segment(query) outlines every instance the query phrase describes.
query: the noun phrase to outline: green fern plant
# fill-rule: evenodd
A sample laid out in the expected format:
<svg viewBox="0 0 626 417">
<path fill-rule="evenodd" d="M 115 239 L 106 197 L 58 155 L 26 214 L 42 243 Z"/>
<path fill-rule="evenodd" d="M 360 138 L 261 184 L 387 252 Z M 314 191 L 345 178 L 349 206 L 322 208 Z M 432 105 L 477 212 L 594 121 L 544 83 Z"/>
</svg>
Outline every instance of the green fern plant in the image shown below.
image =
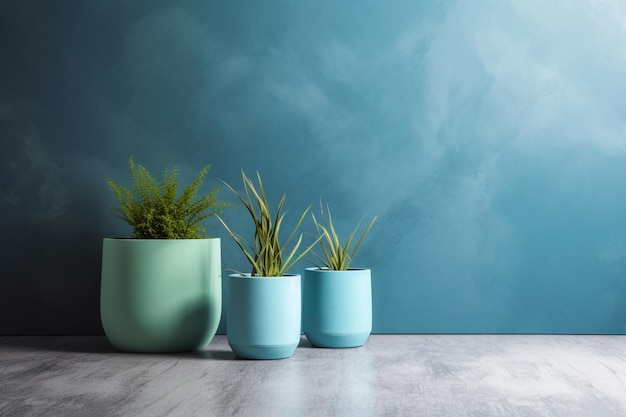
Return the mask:
<svg viewBox="0 0 626 417">
<path fill-rule="evenodd" d="M 196 197 L 197 192 L 210 168 L 208 164 L 198 173 L 195 180 L 178 193 L 179 185 L 177 181 L 177 172 L 176 168 L 165 170 L 161 180 L 156 180 L 144 166 L 136 165 L 131 154 L 129 158 L 129 166 L 132 188 L 129 189 L 108 179 L 107 184 L 115 194 L 119 202 L 119 207 L 113 207 L 113 216 L 123 220 L 132 227 L 132 237 L 139 239 L 195 239 L 207 237 L 201 222 L 207 218 L 221 212 L 221 208 L 228 206 L 227 203 L 217 201 L 219 186 L 215 188 L 208 194 Z"/>
<path fill-rule="evenodd" d="M 217 216 L 236 244 L 242 251 L 252 268 L 251 276 L 268 277 L 276 277 L 285 275 L 287 271 L 311 250 L 319 242 L 316 241 L 298 254 L 298 250 L 302 244 L 303 234 L 301 234 L 289 252 L 285 248 L 295 236 L 310 208 L 307 207 L 285 241 L 281 244 L 279 236 L 285 214 L 283 210 L 286 194 L 283 195 L 278 204 L 275 215 L 272 215 L 262 181 L 259 173 L 257 171 L 258 190 L 253 182 L 242 169 L 242 175 L 244 191 L 243 195 L 234 190 L 230 185 L 224 183 L 235 195 L 247 210 L 253 221 L 255 229 L 253 242 L 251 243 L 241 236 L 233 232 L 230 228 L 221 218 Z"/>
<path fill-rule="evenodd" d="M 363 232 L 350 252 L 350 248 L 358 230 L 361 224 L 361 220 L 354 229 L 348 236 L 347 240 L 342 244 L 334 225 L 330 209 L 327 204 L 326 212 L 320 199 L 321 220 L 319 222 L 313 213 L 312 217 L 320 238 L 319 242 L 322 251 L 322 255 L 312 252 L 320 263 L 311 262 L 321 269 L 323 268 L 340 271 L 349 269 L 354 256 L 377 219 L 376 215 Z"/>
</svg>

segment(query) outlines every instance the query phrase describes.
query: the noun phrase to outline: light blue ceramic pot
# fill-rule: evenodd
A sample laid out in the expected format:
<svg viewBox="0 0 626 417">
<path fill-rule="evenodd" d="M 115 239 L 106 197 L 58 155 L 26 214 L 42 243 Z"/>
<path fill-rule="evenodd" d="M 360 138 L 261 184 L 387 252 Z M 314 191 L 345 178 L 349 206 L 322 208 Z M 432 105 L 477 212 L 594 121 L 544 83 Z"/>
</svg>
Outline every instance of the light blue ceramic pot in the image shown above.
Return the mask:
<svg viewBox="0 0 626 417">
<path fill-rule="evenodd" d="M 122 351 L 139 352 L 169 352 L 190 351 L 203 348 L 211 341 L 217 329 L 221 314 L 222 295 L 221 290 L 221 242 L 219 238 L 209 239 L 161 240 L 145 239 L 103 239 L 101 290 L 101 320 L 106 335 L 114 347 Z"/>
<path fill-rule="evenodd" d="M 352 269 L 345 271 L 337 271 L 315 268 L 307 268 L 304 273 L 303 284 L 302 320 L 304 334 L 313 346 L 331 348 L 346 348 L 362 346 L 370 335 L 372 328 L 372 308 L 371 271 L 367 269 Z"/>
<path fill-rule="evenodd" d="M 280 277 L 250 277 L 249 275 L 230 274 L 228 282 L 227 319 L 226 325 L 228 343 L 237 357 L 244 359 L 278 359 L 290 357 L 294 352 L 300 342 L 301 328 L 301 275 L 291 275 Z"/>
</svg>

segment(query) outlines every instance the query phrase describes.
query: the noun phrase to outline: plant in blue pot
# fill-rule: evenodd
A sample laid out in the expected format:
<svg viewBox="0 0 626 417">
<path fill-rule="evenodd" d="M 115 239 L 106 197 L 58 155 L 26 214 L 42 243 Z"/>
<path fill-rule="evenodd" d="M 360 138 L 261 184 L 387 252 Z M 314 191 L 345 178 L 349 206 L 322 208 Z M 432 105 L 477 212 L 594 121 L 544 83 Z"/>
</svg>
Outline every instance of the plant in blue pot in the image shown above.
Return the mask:
<svg viewBox="0 0 626 417">
<path fill-rule="evenodd" d="M 303 302 L 302 309 L 303 331 L 312 346 L 331 348 L 347 348 L 363 346 L 370 334 L 372 329 L 372 307 L 371 270 L 367 268 L 352 268 L 351 264 L 358 249 L 376 221 L 375 216 L 355 243 L 355 238 L 360 225 L 360 221 L 343 243 L 340 239 L 329 208 L 320 202 L 321 219 L 312 216 L 320 239 L 319 246 L 321 253 L 315 253 L 317 267 L 306 268 L 303 281 Z"/>
<path fill-rule="evenodd" d="M 221 244 L 219 238 L 209 238 L 202 223 L 206 219 L 219 213 L 228 204 L 217 200 L 219 185 L 204 195 L 196 196 L 210 168 L 207 164 L 191 183 L 181 190 L 177 180 L 177 169 L 165 170 L 162 179 L 156 180 L 145 167 L 135 164 L 131 155 L 129 162 L 131 185 L 129 189 L 109 179 L 107 183 L 118 199 L 119 204 L 112 214 L 127 223 L 132 229 L 131 238 L 107 238 L 103 239 L 101 290 L 101 321 L 106 335 L 113 346 L 119 350 L 133 352 L 173 352 L 197 350 L 206 346 L 214 337 L 221 315 Z"/>
<path fill-rule="evenodd" d="M 306 208 L 284 241 L 281 236 L 285 214 L 283 208 L 287 196 L 283 194 L 273 215 L 260 176 L 257 171 L 257 185 L 242 171 L 244 193 L 239 193 L 226 184 L 247 210 L 254 225 L 254 235 L 251 241 L 236 233 L 218 216 L 225 228 L 244 255 L 251 267 L 251 273 L 236 272 L 228 276 L 228 287 L 226 332 L 229 345 L 237 357 L 244 359 L 281 359 L 291 357 L 300 342 L 301 332 L 301 275 L 287 273 L 318 241 L 303 249 L 303 234 L 298 235 L 298 231 L 310 208 Z"/>
</svg>

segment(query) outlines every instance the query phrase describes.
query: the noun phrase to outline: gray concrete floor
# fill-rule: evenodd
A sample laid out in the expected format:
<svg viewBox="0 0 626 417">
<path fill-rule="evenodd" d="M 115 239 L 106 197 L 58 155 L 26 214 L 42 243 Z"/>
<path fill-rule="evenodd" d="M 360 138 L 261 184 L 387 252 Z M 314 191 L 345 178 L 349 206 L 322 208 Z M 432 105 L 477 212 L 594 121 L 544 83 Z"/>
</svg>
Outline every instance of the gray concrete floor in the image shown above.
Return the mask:
<svg viewBox="0 0 626 417">
<path fill-rule="evenodd" d="M 235 359 L 224 336 L 217 336 L 204 351 L 178 354 L 128 354 L 115 351 L 104 337 L 0 337 L 0 416 L 404 416 L 626 416 L 626 336 L 476 335 L 372 335 L 364 347 L 353 349 L 335 350 L 312 348 L 305 339 L 291 358 L 277 361 L 248 361 Z"/>
</svg>

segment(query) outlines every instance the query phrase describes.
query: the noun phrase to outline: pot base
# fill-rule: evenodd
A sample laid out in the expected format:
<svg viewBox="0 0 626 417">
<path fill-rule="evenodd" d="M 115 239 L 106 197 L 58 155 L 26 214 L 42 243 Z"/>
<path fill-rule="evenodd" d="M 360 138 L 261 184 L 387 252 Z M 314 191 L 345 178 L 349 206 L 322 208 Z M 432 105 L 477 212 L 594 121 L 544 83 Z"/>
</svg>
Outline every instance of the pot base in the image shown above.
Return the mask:
<svg viewBox="0 0 626 417">
<path fill-rule="evenodd" d="M 366 341 L 370 333 L 362 333 L 347 335 L 336 335 L 324 333 L 314 333 L 306 332 L 305 334 L 312 346 L 323 348 L 353 348 L 362 346 Z"/>
<path fill-rule="evenodd" d="M 298 345 L 299 344 L 292 344 L 276 346 L 258 345 L 247 345 L 229 344 L 231 348 L 238 358 L 243 359 L 269 360 L 276 359 L 282 359 L 290 357 L 295 351 Z"/>
</svg>

